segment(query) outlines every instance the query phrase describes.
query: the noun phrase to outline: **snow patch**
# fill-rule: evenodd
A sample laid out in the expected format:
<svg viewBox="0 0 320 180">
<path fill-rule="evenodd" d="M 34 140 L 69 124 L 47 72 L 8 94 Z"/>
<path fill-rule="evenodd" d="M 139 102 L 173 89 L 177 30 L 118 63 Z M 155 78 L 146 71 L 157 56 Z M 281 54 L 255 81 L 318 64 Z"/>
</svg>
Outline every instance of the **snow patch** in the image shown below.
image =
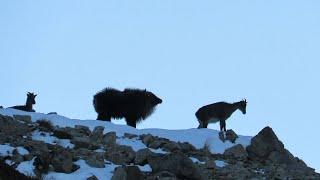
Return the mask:
<svg viewBox="0 0 320 180">
<path fill-rule="evenodd" d="M 229 164 L 225 162 L 220 160 L 215 160 L 215 162 L 216 166 L 221 168 Z"/>
<path fill-rule="evenodd" d="M 152 169 L 149 164 L 147 164 L 143 166 L 138 166 L 141 171 L 144 172 L 151 172 L 152 170 Z"/>
<path fill-rule="evenodd" d="M 85 180 L 89 177 L 93 176 L 94 175 L 99 179 L 111 179 L 113 175 L 114 168 L 118 166 L 113 164 L 108 165 L 104 168 L 94 168 L 86 164 L 87 163 L 83 160 L 79 160 L 74 163 L 80 166 L 80 168 L 76 171 L 74 172 L 69 174 L 53 172 L 49 172 L 47 176 L 46 174 L 45 180 L 57 179 L 68 179 Z"/>
<path fill-rule="evenodd" d="M 203 162 L 198 159 L 193 157 L 189 157 L 192 161 L 192 162 L 201 164 L 205 164 L 205 162 Z"/>
<path fill-rule="evenodd" d="M 33 166 L 34 160 L 36 158 L 34 158 L 30 161 L 25 161 L 20 163 L 16 169 L 17 170 L 21 173 L 25 174 L 27 176 L 36 176 L 33 171 L 34 169 L 34 164 Z"/>
<path fill-rule="evenodd" d="M 74 148 L 74 144 L 71 143 L 69 139 L 59 139 L 54 136 L 52 136 L 52 133 L 44 132 L 42 132 L 37 130 L 32 133 L 32 139 L 35 140 L 42 141 L 46 143 L 56 145 L 56 144 L 61 146 L 65 148 Z"/>
</svg>

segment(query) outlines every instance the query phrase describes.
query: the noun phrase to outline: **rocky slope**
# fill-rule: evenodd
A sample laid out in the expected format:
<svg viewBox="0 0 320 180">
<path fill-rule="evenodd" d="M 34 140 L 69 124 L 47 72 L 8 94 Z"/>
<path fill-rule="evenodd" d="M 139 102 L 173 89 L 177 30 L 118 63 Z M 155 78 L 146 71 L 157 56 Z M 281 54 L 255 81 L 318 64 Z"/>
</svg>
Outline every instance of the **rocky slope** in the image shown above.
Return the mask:
<svg viewBox="0 0 320 180">
<path fill-rule="evenodd" d="M 237 142 L 238 137 L 231 129 L 226 135 L 220 134 L 219 143 L 233 144 L 223 152 L 217 153 L 210 151 L 210 144 L 206 143 L 202 148 L 196 147 L 188 142 L 179 142 L 151 134 L 143 133 L 137 134 L 112 131 L 104 132 L 105 126 L 96 126 L 92 129 L 84 125 L 66 126 L 59 126 L 46 119 L 37 120 L 27 115 L 18 115 L 8 116 L 0 114 L 0 158 L 2 162 L 23 173 L 34 178 L 51 179 L 64 179 L 73 175 L 77 174 L 78 179 L 112 179 L 116 180 L 135 179 L 146 179 L 150 180 L 161 179 L 171 180 L 178 179 L 320 179 L 320 175 L 298 158 L 293 156 L 289 151 L 285 149 L 283 144 L 277 137 L 270 127 L 263 128 L 256 136 L 251 138 L 251 143 L 247 146 Z"/>
</svg>

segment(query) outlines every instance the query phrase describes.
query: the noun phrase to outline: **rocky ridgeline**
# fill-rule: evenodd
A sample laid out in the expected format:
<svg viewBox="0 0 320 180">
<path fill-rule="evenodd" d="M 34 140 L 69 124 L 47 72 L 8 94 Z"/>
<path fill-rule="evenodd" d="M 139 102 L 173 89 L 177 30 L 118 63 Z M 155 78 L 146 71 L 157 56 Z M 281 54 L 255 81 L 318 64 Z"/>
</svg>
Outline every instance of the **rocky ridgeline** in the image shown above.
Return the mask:
<svg viewBox="0 0 320 180">
<path fill-rule="evenodd" d="M 15 149 L 11 156 L 0 157 L 3 160 L 10 160 L 12 163 L 11 167 L 16 167 L 20 162 L 34 160 L 34 172 L 38 177 L 51 171 L 66 173 L 71 173 L 76 171 L 80 168 L 74 162 L 82 158 L 89 166 L 97 168 L 102 168 L 112 163 L 118 165 L 114 170 L 113 180 L 137 179 L 157 180 L 196 179 L 297 179 L 320 179 L 320 175 L 315 173 L 314 169 L 310 168 L 301 160 L 295 157 L 287 150 L 269 126 L 265 128 L 252 138 L 251 145 L 245 148 L 239 144 L 228 149 L 222 154 L 214 154 L 210 153 L 206 145 L 201 149 L 197 149 L 189 143 L 183 142 L 174 142 L 167 139 L 147 134 L 140 135 L 126 134 L 122 137 L 117 137 L 116 132 L 103 133 L 104 127 L 98 126 L 92 131 L 87 127 L 78 125 L 73 128 L 69 127 L 54 127 L 47 121 L 32 122 L 30 116 L 18 116 L 10 117 L 0 115 L 0 144 L 9 144 L 13 147 L 24 147 L 30 153 L 22 155 Z M 48 133 L 60 139 L 68 139 L 74 146 L 73 148 L 67 147 L 58 144 L 51 144 L 41 141 L 33 140 L 31 134 L 36 131 L 43 133 Z M 123 138 L 140 140 L 147 148 L 141 149 L 135 152 L 131 146 L 120 145 L 116 143 L 117 138 Z M 232 130 L 227 132 L 226 136 L 219 134 L 222 141 L 234 141 L 238 137 Z M 148 164 L 151 168 L 153 172 L 144 172 L 139 169 L 138 165 L 142 166 Z M 223 161 L 227 164 L 222 167 L 215 164 L 217 160 Z M 160 149 L 167 153 L 156 153 L 151 149 Z M 97 179 L 95 176 L 85 178 L 92 180 Z"/>
</svg>

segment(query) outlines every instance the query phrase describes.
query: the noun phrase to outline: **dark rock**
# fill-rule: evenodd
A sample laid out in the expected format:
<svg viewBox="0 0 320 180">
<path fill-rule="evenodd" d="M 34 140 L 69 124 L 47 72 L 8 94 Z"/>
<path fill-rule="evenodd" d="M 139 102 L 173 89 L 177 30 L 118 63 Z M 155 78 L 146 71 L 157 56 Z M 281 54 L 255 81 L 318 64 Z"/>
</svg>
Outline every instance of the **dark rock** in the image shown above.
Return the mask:
<svg viewBox="0 0 320 180">
<path fill-rule="evenodd" d="M 52 158 L 51 163 L 53 167 L 56 172 L 68 173 L 72 173 L 80 167 L 74 164 L 73 163 L 73 156 L 69 151 L 63 150 L 57 150 L 57 151 L 53 153 L 53 157 Z"/>
<path fill-rule="evenodd" d="M 164 150 L 171 152 L 178 150 L 181 150 L 181 148 L 178 143 L 171 141 L 169 142 L 164 144 L 162 147 Z"/>
<path fill-rule="evenodd" d="M 254 158 L 267 159 L 267 158 L 270 154 L 273 151 L 277 151 L 279 152 L 284 150 L 284 146 L 281 141 L 279 141 L 277 137 L 273 131 L 270 127 L 266 127 L 257 134 L 259 135 L 257 135 L 251 139 L 251 143 L 246 149 L 250 158 Z"/>
<path fill-rule="evenodd" d="M 127 176 L 127 178 L 128 176 L 130 180 L 132 179 L 137 180 L 143 180 L 144 178 L 144 177 L 140 170 L 137 166 L 126 166 Z"/>
<path fill-rule="evenodd" d="M 196 151 L 196 148 L 194 146 L 187 142 L 178 142 L 178 146 L 179 146 L 182 152 L 187 153 L 192 151 Z"/>
<path fill-rule="evenodd" d="M 63 128 L 57 128 L 59 129 L 55 129 L 53 132 L 53 135 L 60 139 L 71 139 L 72 137 L 73 136 L 69 133 L 71 132 L 67 130 L 69 129 Z"/>
<path fill-rule="evenodd" d="M 83 126 L 76 125 L 77 128 L 66 127 L 62 128 L 56 128 L 54 132 L 54 136 L 55 136 L 61 139 L 71 139 L 77 137 L 87 137 L 89 136 L 91 132 L 90 131 L 87 127 Z"/>
<path fill-rule="evenodd" d="M 201 173 L 199 170 L 187 156 L 180 152 L 175 152 L 173 153 L 167 154 L 161 157 L 157 156 L 148 156 L 148 162 L 152 169 L 152 172 L 155 172 L 168 171 L 175 174 L 178 178 L 189 179 L 201 179 Z"/>
<path fill-rule="evenodd" d="M 89 177 L 88 176 L 87 180 L 100 180 L 95 176 L 94 175 Z"/>
<path fill-rule="evenodd" d="M 238 158 L 244 159 L 247 158 L 248 155 L 245 149 L 241 144 L 238 144 L 230 148 L 225 150 L 224 155 L 228 156 L 232 156 Z"/>
<path fill-rule="evenodd" d="M 132 148 L 133 147 L 122 145 L 117 145 L 116 143 L 116 145 L 109 147 L 106 148 L 105 157 L 105 159 L 114 163 L 115 164 L 122 165 L 129 164 L 133 162 L 135 157 L 135 153 Z"/>
<path fill-rule="evenodd" d="M 143 180 L 144 178 L 144 177 L 140 170 L 137 166 L 120 166 L 115 168 L 114 174 L 111 180 Z"/>
<path fill-rule="evenodd" d="M 91 133 L 90 129 L 86 126 L 80 125 L 75 125 L 75 130 L 81 134 L 84 134 L 85 136 L 89 136 Z"/>
<path fill-rule="evenodd" d="M 96 126 L 98 127 L 95 127 L 90 136 L 90 139 L 91 141 L 101 143 L 103 138 L 103 135 L 104 127 L 100 126 Z"/>
<path fill-rule="evenodd" d="M 127 178 L 127 173 L 125 167 L 126 166 L 118 166 L 120 167 L 116 167 L 114 171 L 114 173 L 111 180 L 126 180 Z"/>
<path fill-rule="evenodd" d="M 224 179 L 241 179 L 245 180 L 246 179 L 250 179 L 254 177 L 255 177 L 255 173 L 251 172 L 248 168 L 243 167 L 243 165 L 237 163 L 235 164 L 226 166 L 222 168 L 221 167 L 219 171 L 216 171 L 216 173 L 222 173 L 224 175 L 223 178 Z M 262 177 L 259 179 L 263 179 Z"/>
<path fill-rule="evenodd" d="M 87 137 L 75 137 L 71 140 L 71 144 L 72 143 L 74 144 L 76 149 L 79 148 L 88 148 L 91 144 L 91 142 L 89 138 Z"/>
<path fill-rule="evenodd" d="M 44 173 L 48 173 L 49 169 L 49 167 L 51 160 L 51 155 L 47 154 L 43 154 L 36 156 L 36 157 L 33 164 L 35 167 L 36 174 L 40 175 Z"/>
<path fill-rule="evenodd" d="M 124 133 L 124 137 L 130 139 L 137 138 L 138 136 L 139 135 L 127 133 Z"/>
<path fill-rule="evenodd" d="M 15 138 L 17 136 L 21 136 L 25 135 L 33 130 L 25 123 L 23 123 L 9 116 L 4 116 L 0 114 L 0 133 L 2 133 L 6 135 L 7 137 L 11 137 Z M 19 131 L 16 130 L 19 129 Z"/>
<path fill-rule="evenodd" d="M 49 153 L 49 149 L 47 144 L 41 141 L 27 141 L 24 146 L 33 156 L 37 156 L 42 155 L 47 156 Z"/>
<path fill-rule="evenodd" d="M 36 123 L 41 127 L 39 128 L 41 131 L 50 132 L 54 131 L 54 128 L 51 122 L 47 120 L 43 119 L 41 120 L 37 120 Z"/>
<path fill-rule="evenodd" d="M 157 149 L 161 147 L 165 144 L 169 142 L 169 141 L 161 139 L 157 139 L 159 138 L 156 139 L 147 146 L 150 148 Z"/>
<path fill-rule="evenodd" d="M 77 158 L 85 159 L 86 157 L 91 156 L 92 152 L 92 151 L 86 148 L 78 148 L 80 149 L 75 149 L 74 153 Z"/>
<path fill-rule="evenodd" d="M 143 148 L 145 149 L 141 149 L 136 152 L 135 160 L 134 163 L 138 165 L 142 165 L 142 166 L 146 164 L 147 164 L 147 160 L 148 156 L 149 156 L 154 153 L 152 152 L 147 148 Z"/>
<path fill-rule="evenodd" d="M 147 135 L 144 134 L 139 136 L 141 137 L 140 138 L 145 145 L 148 146 L 149 146 L 150 143 L 154 141 L 155 138 L 150 134 L 145 134 Z"/>
<path fill-rule="evenodd" d="M 210 159 L 211 160 L 207 160 L 205 163 L 205 167 L 208 169 L 217 169 L 217 168 L 216 164 L 214 160 Z"/>
<path fill-rule="evenodd" d="M 116 133 L 114 132 L 110 132 L 106 133 L 103 137 L 103 144 L 110 146 L 112 146 L 116 144 Z"/>
<path fill-rule="evenodd" d="M 86 157 L 86 162 L 89 166 L 97 168 L 103 168 L 105 167 L 104 162 L 104 157 L 103 153 L 96 153 L 92 154 L 90 156 Z"/>
<path fill-rule="evenodd" d="M 225 139 L 231 141 L 229 142 L 235 143 L 235 142 L 238 137 L 238 135 L 231 129 L 226 131 L 226 135 Z"/>
<path fill-rule="evenodd" d="M 147 180 L 177 180 L 179 179 L 175 176 L 176 175 L 168 171 L 160 171 L 162 172 L 158 172 L 148 177 L 147 176 Z"/>
</svg>

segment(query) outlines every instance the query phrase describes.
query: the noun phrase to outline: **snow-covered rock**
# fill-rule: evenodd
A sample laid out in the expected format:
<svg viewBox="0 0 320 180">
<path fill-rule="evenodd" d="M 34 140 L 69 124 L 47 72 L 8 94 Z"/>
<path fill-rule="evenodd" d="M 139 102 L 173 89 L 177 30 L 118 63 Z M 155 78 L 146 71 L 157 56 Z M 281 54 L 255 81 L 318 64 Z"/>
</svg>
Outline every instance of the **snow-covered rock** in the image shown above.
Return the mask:
<svg viewBox="0 0 320 180">
<path fill-rule="evenodd" d="M 124 125 L 117 125 L 106 121 L 72 119 L 52 113 L 48 114 L 21 111 L 13 109 L 0 109 L 0 159 L 13 166 L 20 172 L 27 175 L 40 176 L 43 172 L 46 179 L 108 179 L 120 177 L 154 178 L 159 177 L 175 179 L 174 178 L 212 179 L 237 178 L 264 178 L 319 178 L 312 168 L 307 167 L 302 161 L 294 157 L 285 149 L 283 144 L 278 140 L 271 128 L 264 129 L 255 137 L 237 135 L 234 131 L 230 130 L 226 138 L 220 139 L 219 132 L 211 129 L 194 129 L 177 130 L 155 129 L 137 129 Z M 270 164 L 261 163 L 261 160 L 270 162 Z M 282 176 L 275 177 L 275 173 Z"/>
</svg>

